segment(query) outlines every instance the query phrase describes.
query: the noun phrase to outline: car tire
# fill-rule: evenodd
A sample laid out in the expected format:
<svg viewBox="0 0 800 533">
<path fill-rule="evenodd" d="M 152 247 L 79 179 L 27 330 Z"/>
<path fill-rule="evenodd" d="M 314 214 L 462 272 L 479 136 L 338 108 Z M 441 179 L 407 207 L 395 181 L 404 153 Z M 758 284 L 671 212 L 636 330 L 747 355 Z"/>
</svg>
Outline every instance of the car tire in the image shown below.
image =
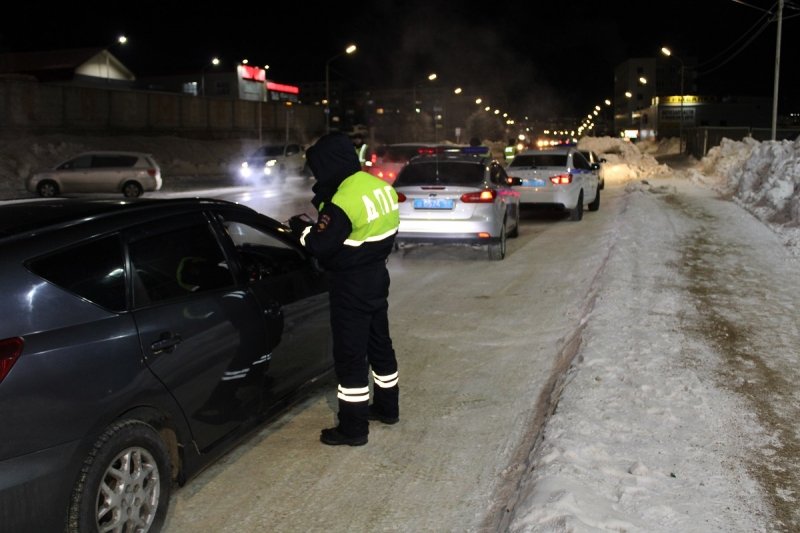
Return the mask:
<svg viewBox="0 0 800 533">
<path fill-rule="evenodd" d="M 500 232 L 500 239 L 498 242 L 490 243 L 488 246 L 488 254 L 490 260 L 503 260 L 506 254 L 506 222 L 504 221 L 503 225 Z"/>
<path fill-rule="evenodd" d="M 36 188 L 38 194 L 42 197 L 54 197 L 59 195 L 60 190 L 56 182 L 49 180 L 44 180 L 39 183 Z"/>
<path fill-rule="evenodd" d="M 592 202 L 588 204 L 588 207 L 589 211 L 596 211 L 599 209 L 600 205 L 600 188 L 598 187 L 595 198 Z"/>
<path fill-rule="evenodd" d="M 513 229 L 508 233 L 508 237 L 511 238 L 517 238 L 519 235 L 519 225 L 520 221 L 519 216 L 519 211 L 517 208 L 517 215 L 515 218 L 515 225 Z"/>
<path fill-rule="evenodd" d="M 578 221 L 582 220 L 583 216 L 583 203 L 584 199 L 583 194 L 583 190 L 579 194 L 578 200 L 575 208 L 569 210 L 569 217 L 571 221 Z"/>
<path fill-rule="evenodd" d="M 133 198 L 141 196 L 143 189 L 141 185 L 137 182 L 133 181 L 129 181 L 123 184 L 122 189 L 123 195 L 127 198 Z"/>
<path fill-rule="evenodd" d="M 118 422 L 110 426 L 94 444 L 82 467 L 72 493 L 67 522 L 67 531 L 71 533 L 112 530 L 117 531 L 160 531 L 166 516 L 172 486 L 169 454 L 164 443 L 156 429 L 142 421 L 130 419 Z"/>
</svg>

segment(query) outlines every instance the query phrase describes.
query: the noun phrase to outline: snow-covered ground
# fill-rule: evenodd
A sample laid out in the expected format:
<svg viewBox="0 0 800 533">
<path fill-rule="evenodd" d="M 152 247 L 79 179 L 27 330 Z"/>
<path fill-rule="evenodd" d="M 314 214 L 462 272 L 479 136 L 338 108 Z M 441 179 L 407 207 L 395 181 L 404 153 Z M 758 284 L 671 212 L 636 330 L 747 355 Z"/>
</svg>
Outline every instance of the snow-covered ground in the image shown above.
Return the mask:
<svg viewBox="0 0 800 533">
<path fill-rule="evenodd" d="M 800 202 L 795 191 L 800 180 L 800 142 L 724 141 L 700 161 L 687 161 L 678 171 L 659 163 L 655 157 L 676 153 L 676 141 L 636 145 L 612 138 L 584 138 L 579 144 L 606 157 L 606 187 L 624 186 L 626 204 L 611 243 L 607 264 L 596 281 L 598 293 L 582 333 L 581 353 L 569 373 L 561 400 L 548 422 L 542 441 L 529 459 L 529 467 L 507 525 L 509 531 L 551 533 L 615 532 L 748 533 L 754 531 L 796 531 L 800 521 L 797 510 L 798 462 L 794 424 L 798 400 L 790 400 L 784 410 L 769 411 L 770 401 L 758 396 L 762 389 L 789 399 L 800 397 L 788 376 L 795 376 L 798 323 L 795 315 L 800 293 L 798 277 Z M 86 149 L 127 147 L 152 152 L 160 162 L 167 181 L 172 176 L 211 176 L 224 174 L 254 145 L 235 141 L 211 143 L 178 139 L 68 138 L 53 136 L 46 138 L 12 140 L 0 147 L 0 199 L 19 195 L 26 174 Z M 680 216 L 661 210 L 665 202 Z"/>
</svg>

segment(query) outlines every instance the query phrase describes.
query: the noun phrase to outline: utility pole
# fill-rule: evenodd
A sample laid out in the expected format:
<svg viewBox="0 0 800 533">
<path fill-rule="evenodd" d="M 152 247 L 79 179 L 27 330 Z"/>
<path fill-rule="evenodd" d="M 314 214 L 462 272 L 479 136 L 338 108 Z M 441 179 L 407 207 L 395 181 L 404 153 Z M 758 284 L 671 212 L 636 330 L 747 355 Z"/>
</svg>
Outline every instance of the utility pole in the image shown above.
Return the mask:
<svg viewBox="0 0 800 533">
<path fill-rule="evenodd" d="M 776 129 L 778 105 L 779 82 L 780 60 L 781 37 L 782 25 L 782 15 L 784 0 L 779 0 L 778 5 L 778 19 L 776 44 L 775 63 L 774 80 L 773 101 L 772 118 L 771 137 L 772 141 L 776 141 Z"/>
</svg>

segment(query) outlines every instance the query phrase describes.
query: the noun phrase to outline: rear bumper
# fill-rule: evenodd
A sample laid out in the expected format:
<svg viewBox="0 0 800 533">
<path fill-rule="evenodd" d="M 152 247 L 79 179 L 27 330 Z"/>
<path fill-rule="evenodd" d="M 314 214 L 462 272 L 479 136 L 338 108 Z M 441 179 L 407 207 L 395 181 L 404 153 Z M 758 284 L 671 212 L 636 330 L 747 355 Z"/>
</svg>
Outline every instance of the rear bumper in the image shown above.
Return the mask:
<svg viewBox="0 0 800 533">
<path fill-rule="evenodd" d="M 26 532 L 63 531 L 72 487 L 78 472 L 70 466 L 70 461 L 75 455 L 79 442 L 72 442 L 29 454 L 0 461 L 0 527 L 3 531 Z"/>
<path fill-rule="evenodd" d="M 475 234 L 437 234 L 407 233 L 399 232 L 394 241 L 398 244 L 454 244 L 477 245 L 485 245 L 500 242 L 500 237 L 479 237 Z"/>
</svg>

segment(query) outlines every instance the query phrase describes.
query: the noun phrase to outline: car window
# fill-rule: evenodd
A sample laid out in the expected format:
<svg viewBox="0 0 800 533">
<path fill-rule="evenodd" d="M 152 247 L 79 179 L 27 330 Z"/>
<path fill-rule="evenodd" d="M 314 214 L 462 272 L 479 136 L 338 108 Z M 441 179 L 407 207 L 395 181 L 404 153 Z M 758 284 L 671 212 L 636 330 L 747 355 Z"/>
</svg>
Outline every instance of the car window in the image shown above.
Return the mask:
<svg viewBox="0 0 800 533">
<path fill-rule="evenodd" d="M 286 155 L 289 156 L 298 154 L 301 150 L 299 145 L 293 144 L 291 144 L 286 146 Z"/>
<path fill-rule="evenodd" d="M 91 164 L 92 168 L 108 168 L 131 167 L 135 164 L 138 158 L 136 156 L 122 155 L 93 155 Z"/>
<path fill-rule="evenodd" d="M 245 269 L 256 267 L 257 272 L 248 272 L 248 276 L 261 278 L 291 272 L 305 267 L 306 262 L 304 257 L 298 249 L 261 229 L 244 221 L 230 220 L 220 215 L 221 223 L 234 245 Z"/>
<path fill-rule="evenodd" d="M 63 163 L 57 167 L 58 170 L 79 169 L 83 169 L 90 168 L 92 164 L 92 155 L 83 155 L 70 160 Z"/>
<path fill-rule="evenodd" d="M 439 184 L 472 185 L 481 183 L 484 178 L 484 166 L 477 164 L 437 162 L 406 165 L 398 176 L 395 186 L 402 186 L 435 183 Z"/>
<path fill-rule="evenodd" d="M 567 163 L 567 154 L 530 154 L 528 155 L 520 154 L 513 159 L 509 167 L 566 167 Z"/>
<path fill-rule="evenodd" d="M 583 155 L 579 152 L 573 152 L 573 164 L 574 168 L 588 170 L 592 168 L 589 163 Z"/>
<path fill-rule="evenodd" d="M 134 305 L 139 306 L 185 296 L 192 293 L 213 290 L 233 285 L 233 277 L 219 244 L 207 223 L 199 223 L 187 227 L 150 235 L 140 238 L 129 245 L 129 252 L 133 269 L 134 287 Z"/>
<path fill-rule="evenodd" d="M 113 236 L 98 239 L 88 243 L 75 246 L 29 262 L 28 268 L 37 275 L 91 302 L 113 311 L 121 311 L 126 308 L 125 295 L 124 256 L 119 236 Z"/>
</svg>

